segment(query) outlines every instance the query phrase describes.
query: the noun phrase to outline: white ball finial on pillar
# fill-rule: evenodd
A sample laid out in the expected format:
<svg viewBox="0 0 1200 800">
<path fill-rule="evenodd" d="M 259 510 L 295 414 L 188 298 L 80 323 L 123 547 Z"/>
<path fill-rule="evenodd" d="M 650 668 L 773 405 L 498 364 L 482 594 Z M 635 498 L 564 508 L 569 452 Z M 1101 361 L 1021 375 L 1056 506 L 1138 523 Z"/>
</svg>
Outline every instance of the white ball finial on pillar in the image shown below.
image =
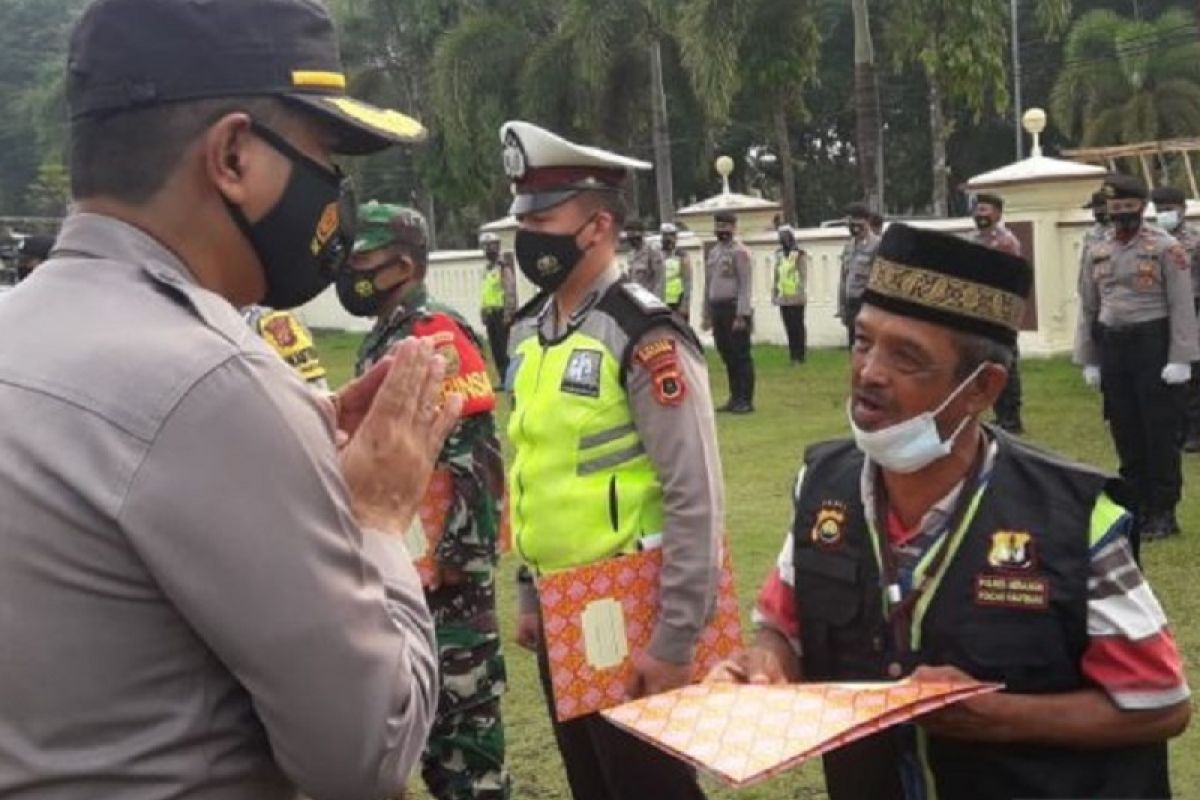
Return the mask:
<svg viewBox="0 0 1200 800">
<path fill-rule="evenodd" d="M 1045 111 L 1040 108 L 1031 108 L 1022 116 L 1022 123 L 1025 131 L 1031 135 L 1033 140 L 1031 152 L 1031 157 L 1041 157 L 1043 154 L 1040 142 L 1040 135 L 1046 128 L 1047 117 Z"/>
<path fill-rule="evenodd" d="M 729 182 L 729 176 L 732 172 L 734 168 L 734 163 L 732 158 L 726 155 L 717 158 L 715 164 L 715 169 L 722 179 L 723 185 L 723 194 L 727 195 L 731 193 Z"/>
</svg>

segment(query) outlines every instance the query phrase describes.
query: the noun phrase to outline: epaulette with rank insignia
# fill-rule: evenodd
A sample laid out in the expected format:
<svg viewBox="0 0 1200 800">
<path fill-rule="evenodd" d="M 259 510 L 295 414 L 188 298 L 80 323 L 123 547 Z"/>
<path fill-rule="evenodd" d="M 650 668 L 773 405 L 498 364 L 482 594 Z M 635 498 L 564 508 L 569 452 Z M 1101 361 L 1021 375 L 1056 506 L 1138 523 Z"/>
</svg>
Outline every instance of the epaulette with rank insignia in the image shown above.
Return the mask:
<svg viewBox="0 0 1200 800">
<path fill-rule="evenodd" d="M 620 361 L 620 383 L 624 385 L 635 347 L 646 333 L 657 327 L 668 326 L 674 329 L 681 339 L 693 346 L 698 354 L 703 352 L 703 347 L 691 327 L 654 295 L 643 287 L 628 280 L 615 282 L 604 294 L 596 306 L 616 321 L 626 336 L 628 342 Z"/>
</svg>

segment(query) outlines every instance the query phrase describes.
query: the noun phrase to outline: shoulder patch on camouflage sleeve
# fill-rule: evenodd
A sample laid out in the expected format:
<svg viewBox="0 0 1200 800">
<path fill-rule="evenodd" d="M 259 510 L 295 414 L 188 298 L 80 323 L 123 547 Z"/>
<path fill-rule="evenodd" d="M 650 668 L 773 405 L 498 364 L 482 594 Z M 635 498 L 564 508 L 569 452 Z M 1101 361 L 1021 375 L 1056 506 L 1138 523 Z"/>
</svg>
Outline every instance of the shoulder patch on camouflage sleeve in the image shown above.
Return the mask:
<svg viewBox="0 0 1200 800">
<path fill-rule="evenodd" d="M 661 338 L 640 345 L 634 352 L 633 363 L 649 372 L 652 381 L 655 400 L 662 406 L 679 406 L 686 395 L 686 383 L 683 377 L 676 349 L 676 341 L 671 338 Z"/>
<path fill-rule="evenodd" d="M 482 354 L 455 320 L 447 314 L 437 312 L 420 317 L 413 325 L 413 335 L 430 339 L 435 350 L 446 361 L 443 394 L 461 394 L 464 398 L 462 415 L 466 417 L 491 412 L 495 409 L 495 397 Z"/>
</svg>

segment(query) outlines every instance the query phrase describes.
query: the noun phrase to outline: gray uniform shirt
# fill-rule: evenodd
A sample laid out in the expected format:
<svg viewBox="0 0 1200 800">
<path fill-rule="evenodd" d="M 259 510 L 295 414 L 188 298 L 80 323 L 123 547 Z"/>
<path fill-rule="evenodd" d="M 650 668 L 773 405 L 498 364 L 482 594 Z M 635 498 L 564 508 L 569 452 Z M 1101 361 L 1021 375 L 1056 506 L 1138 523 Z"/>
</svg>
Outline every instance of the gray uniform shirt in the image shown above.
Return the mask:
<svg viewBox="0 0 1200 800">
<path fill-rule="evenodd" d="M 697 640 L 714 608 L 717 588 L 719 545 L 724 525 L 723 480 L 707 371 L 703 357 L 668 324 L 648 331 L 637 343 L 636 348 L 665 339 L 673 340 L 686 393 L 678 405 L 665 405 L 657 399 L 653 377 L 648 370 L 636 364 L 630 365 L 627 381 L 628 400 L 636 429 L 663 487 L 663 568 L 660 580 L 660 610 L 649 648 L 654 657 L 677 664 L 691 661 Z M 517 325 L 513 338 L 540 333 L 552 339 L 562 337 L 570 327 L 581 325 L 605 290 L 620 277 L 615 265 L 600 276 L 570 320 L 559 320 L 553 301 L 534 326 Z M 616 322 L 606 321 L 602 334 L 612 353 L 623 353 L 628 341 Z M 532 610 L 533 596 L 526 592 L 522 598 L 523 610 Z"/>
<path fill-rule="evenodd" d="M 706 260 L 706 300 L 703 317 L 706 322 L 711 320 L 711 304 L 719 302 L 736 301 L 737 316 L 748 317 L 752 314 L 753 267 L 751 253 L 742 242 L 735 238 L 725 242 L 718 241 L 711 249 Z"/>
<path fill-rule="evenodd" d="M 1200 350 L 1191 279 L 1191 263 L 1183 247 L 1170 235 L 1155 227 L 1144 224 L 1128 243 L 1119 242 L 1110 230 L 1102 240 L 1088 247 L 1086 261 L 1079 275 L 1080 312 L 1078 321 L 1074 357 L 1077 364 L 1098 366 L 1100 359 L 1093 328 L 1095 322 L 1111 327 L 1121 327 L 1166 318 L 1170 319 L 1171 341 L 1168 359 L 1169 363 L 1188 363 L 1200 359 Z"/>
<path fill-rule="evenodd" d="M 838 297 L 839 316 L 845 321 L 848 312 L 847 307 L 849 302 L 860 302 L 865 289 L 881 238 L 868 229 L 861 239 L 852 237 L 845 246 L 842 253 Z"/>
<path fill-rule="evenodd" d="M 353 517 L 333 441 L 333 420 L 316 395 L 254 334 L 227 300 L 197 285 L 181 261 L 142 231 L 107 217 L 79 213 L 65 221 L 57 254 L 0 304 L 0 509 L 0 797 L 60 800 L 191 798 L 207 800 L 282 800 L 303 792 L 313 798 L 384 798 L 400 792 L 423 747 L 437 700 L 436 649 L 421 586 L 399 537 L 361 530 Z"/>
<path fill-rule="evenodd" d="M 628 263 L 628 272 L 630 279 L 642 286 L 660 299 L 664 298 L 666 277 L 664 259 L 662 253 L 644 243 L 641 248 L 632 253 Z"/>
<path fill-rule="evenodd" d="M 1175 229 L 1169 232 L 1184 248 L 1188 256 L 1191 265 L 1192 285 L 1194 297 L 1200 298 L 1200 230 L 1190 224 L 1185 222 Z"/>
</svg>

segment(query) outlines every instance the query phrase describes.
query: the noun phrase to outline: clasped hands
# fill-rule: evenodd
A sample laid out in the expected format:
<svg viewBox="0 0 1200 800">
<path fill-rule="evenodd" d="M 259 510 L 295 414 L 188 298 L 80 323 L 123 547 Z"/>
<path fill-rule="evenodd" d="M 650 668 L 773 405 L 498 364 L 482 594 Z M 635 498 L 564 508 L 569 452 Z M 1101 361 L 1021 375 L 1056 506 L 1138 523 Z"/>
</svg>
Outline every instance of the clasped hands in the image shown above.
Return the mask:
<svg viewBox="0 0 1200 800">
<path fill-rule="evenodd" d="M 329 397 L 326 409 L 334 421 L 342 473 L 348 487 L 352 511 L 361 526 L 402 536 L 408 529 L 420 503 L 444 441 L 459 420 L 463 398 L 455 393 L 442 398 L 445 363 L 428 341 L 421 339 L 407 339 L 392 349 L 366 373 Z"/>
</svg>

